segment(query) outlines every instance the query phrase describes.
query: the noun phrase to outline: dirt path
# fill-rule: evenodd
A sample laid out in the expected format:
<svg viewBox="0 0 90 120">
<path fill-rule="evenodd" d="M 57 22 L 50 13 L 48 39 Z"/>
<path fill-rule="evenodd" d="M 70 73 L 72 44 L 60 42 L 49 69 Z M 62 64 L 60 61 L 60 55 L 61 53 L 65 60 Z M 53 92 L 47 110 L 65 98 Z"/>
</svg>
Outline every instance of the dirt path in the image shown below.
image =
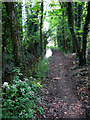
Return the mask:
<svg viewBox="0 0 90 120">
<path fill-rule="evenodd" d="M 82 107 L 82 104 L 78 99 L 75 94 L 75 88 L 74 90 L 75 85 L 74 84 L 75 78 L 72 78 L 71 76 L 72 72 L 69 68 L 71 67 L 72 63 L 72 61 L 71 56 L 66 56 L 61 53 L 57 50 L 56 50 L 51 60 L 49 65 L 50 71 L 51 72 L 47 74 L 47 76 L 46 80 L 43 84 L 43 88 L 44 86 L 43 93 L 41 99 L 41 104 L 44 109 L 44 113 L 40 118 L 44 119 L 47 118 L 53 120 L 51 119 L 66 118 L 84 118 L 85 116 L 85 111 Z"/>
</svg>

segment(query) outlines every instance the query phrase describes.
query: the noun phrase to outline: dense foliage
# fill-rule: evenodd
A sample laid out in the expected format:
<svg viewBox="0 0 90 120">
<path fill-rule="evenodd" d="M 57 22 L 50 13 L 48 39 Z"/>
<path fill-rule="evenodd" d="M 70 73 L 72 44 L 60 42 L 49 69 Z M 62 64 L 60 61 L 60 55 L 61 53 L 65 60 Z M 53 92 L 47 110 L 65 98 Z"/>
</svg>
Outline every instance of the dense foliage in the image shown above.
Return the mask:
<svg viewBox="0 0 90 120">
<path fill-rule="evenodd" d="M 33 75 L 29 77 L 28 77 L 21 73 L 20 69 L 18 66 L 17 68 L 13 70 L 14 74 L 11 82 L 10 83 L 6 82 L 5 81 L 2 87 L 3 89 L 2 93 L 3 97 L 2 104 L 2 117 L 5 118 L 33 118 L 38 115 L 43 113 L 43 108 L 39 106 L 40 102 L 40 95 L 43 86 L 41 84 L 42 81 L 45 80 L 45 73 L 48 72 L 48 63 L 47 59 L 42 59 L 44 60 L 39 60 L 39 61 L 35 68 L 33 72 L 31 71 L 29 71 L 29 75 Z"/>
<path fill-rule="evenodd" d="M 11 84 L 7 84 L 6 81 L 3 85 L 3 94 L 2 92 L 3 97 L 2 104 L 3 104 L 2 111 L 2 117 L 5 118 L 31 118 L 35 117 L 33 116 L 37 111 L 41 113 L 43 109 L 38 107 L 37 105 L 39 104 L 39 100 L 38 91 L 39 93 L 41 89 L 40 88 L 42 87 L 39 82 L 36 82 L 36 79 L 32 77 L 31 76 L 28 80 L 28 78 L 23 78 L 23 81 L 21 80 L 19 76 L 23 75 L 20 73 L 18 73 L 14 78 L 12 86 Z"/>
<path fill-rule="evenodd" d="M 76 53 L 78 58 L 79 58 L 79 65 L 81 66 L 85 65 L 87 61 L 86 60 L 86 54 L 87 46 L 89 43 L 90 42 L 86 39 L 89 39 L 88 35 L 90 19 L 90 13 L 89 15 L 90 7 L 90 2 L 86 3 L 80 2 L 71 3 L 73 2 L 62 2 L 56 3 L 54 2 L 49 5 L 52 10 L 48 11 L 50 17 L 49 21 L 50 23 L 50 27 L 54 32 L 53 37 L 54 41 L 56 41 L 58 45 L 59 49 L 67 53 L 68 52 L 74 52 Z M 57 40 L 56 38 L 57 36 Z M 89 49 L 89 46 L 88 47 Z"/>
<path fill-rule="evenodd" d="M 30 2 L 26 2 L 25 4 L 17 2 L 3 2 L 2 5 L 2 50 L 3 54 L 2 58 L 3 62 L 3 82 L 3 93 L 2 91 L 3 98 L 2 102 L 3 106 L 2 112 L 3 114 L 3 118 L 34 118 L 36 114 L 41 114 L 43 110 L 42 107 L 38 107 L 38 105 L 40 101 L 39 95 L 41 91 L 42 86 L 41 84 L 44 79 L 45 81 L 45 73 L 48 72 L 48 62 L 46 58 L 44 58 L 44 56 L 46 52 L 47 45 L 49 41 L 53 41 L 55 45 L 51 49 L 57 48 L 61 51 L 65 52 L 66 53 L 75 52 L 79 61 L 79 65 L 82 66 L 86 64 L 87 62 L 87 54 L 89 57 L 89 48 L 90 44 L 88 34 L 89 32 L 88 27 L 89 29 L 90 17 L 90 2 L 86 3 L 78 2 L 72 3 L 74 2 L 56 2 L 54 1 L 47 5 L 48 9 L 44 10 L 45 6 L 45 2 L 43 0 L 39 1 L 33 1 L 31 0 Z M 43 27 L 47 27 L 44 23 L 45 20 L 49 23 L 48 28 L 48 30 L 43 29 Z"/>
</svg>

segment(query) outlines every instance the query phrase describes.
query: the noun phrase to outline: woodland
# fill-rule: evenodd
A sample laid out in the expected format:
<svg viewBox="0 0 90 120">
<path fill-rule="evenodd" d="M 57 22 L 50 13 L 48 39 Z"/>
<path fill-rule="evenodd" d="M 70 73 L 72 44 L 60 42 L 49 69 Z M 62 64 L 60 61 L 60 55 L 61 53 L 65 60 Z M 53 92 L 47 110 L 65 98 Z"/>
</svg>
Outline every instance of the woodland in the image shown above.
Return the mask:
<svg viewBox="0 0 90 120">
<path fill-rule="evenodd" d="M 0 116 L 3 119 L 23 119 L 42 120 L 46 119 L 50 120 L 54 120 L 62 118 L 81 118 L 89 120 L 90 116 L 90 93 L 89 95 L 90 89 L 90 83 L 89 79 L 90 73 L 90 30 L 89 32 L 90 26 L 90 2 L 62 2 L 54 0 L 29 0 L 31 1 L 15 2 L 2 2 L 2 105 L 0 105 L 2 108 L 2 113 Z M 49 54 L 48 50 L 50 50 L 52 54 L 47 58 L 45 54 Z"/>
</svg>

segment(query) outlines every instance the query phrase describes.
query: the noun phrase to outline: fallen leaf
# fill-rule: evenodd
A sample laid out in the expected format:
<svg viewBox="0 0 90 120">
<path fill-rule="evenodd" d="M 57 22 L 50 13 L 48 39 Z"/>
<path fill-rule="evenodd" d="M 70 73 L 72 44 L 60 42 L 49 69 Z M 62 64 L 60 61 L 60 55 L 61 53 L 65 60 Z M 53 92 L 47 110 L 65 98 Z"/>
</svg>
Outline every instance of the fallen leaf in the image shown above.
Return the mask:
<svg viewBox="0 0 90 120">
<path fill-rule="evenodd" d="M 86 91 L 86 87 L 83 87 L 78 90 L 78 94 L 79 94 L 83 91 Z"/>
<path fill-rule="evenodd" d="M 71 109 L 73 106 L 70 106 Z"/>
<path fill-rule="evenodd" d="M 64 64 L 59 64 L 61 66 Z"/>
<path fill-rule="evenodd" d="M 57 80 L 61 79 L 63 78 L 57 77 L 56 77 L 52 79 Z"/>
<path fill-rule="evenodd" d="M 64 112 L 64 114 L 67 114 L 67 112 Z"/>
<path fill-rule="evenodd" d="M 63 97 L 67 99 L 67 96 L 65 96 Z"/>
</svg>

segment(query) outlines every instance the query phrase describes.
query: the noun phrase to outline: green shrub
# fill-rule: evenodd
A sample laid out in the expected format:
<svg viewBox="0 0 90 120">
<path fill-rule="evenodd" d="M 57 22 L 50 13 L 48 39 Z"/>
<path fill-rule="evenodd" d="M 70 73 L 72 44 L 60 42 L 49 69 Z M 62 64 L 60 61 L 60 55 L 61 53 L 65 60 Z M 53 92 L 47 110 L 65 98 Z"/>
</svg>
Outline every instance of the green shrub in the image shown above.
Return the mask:
<svg viewBox="0 0 90 120">
<path fill-rule="evenodd" d="M 2 118 L 20 118 L 18 119 L 22 118 L 24 119 L 25 118 L 34 119 L 34 115 L 37 114 L 42 114 L 43 110 L 43 108 L 39 106 L 38 105 L 40 101 L 40 96 L 39 96 L 41 92 L 41 90 L 43 86 L 41 84 L 41 80 L 44 80 L 45 78 L 45 73 L 48 72 L 49 68 L 48 70 L 48 60 L 46 58 L 42 59 L 40 58 L 37 65 L 36 66 L 34 70 L 34 73 L 33 78 L 30 74 L 31 77 L 26 77 L 20 72 L 20 68 L 18 67 L 13 69 L 15 70 L 11 71 L 14 73 L 13 79 L 11 83 L 9 84 L 6 82 L 5 81 L 2 87 L 2 97 L 3 95 L 2 104 Z"/>
<path fill-rule="evenodd" d="M 48 59 L 46 58 L 40 59 L 42 58 L 40 58 L 34 72 L 34 77 L 40 80 L 45 80 L 45 73 L 49 71 L 48 64 Z"/>
<path fill-rule="evenodd" d="M 2 91 L 3 91 L 2 93 L 3 97 L 2 104 L 2 118 L 27 118 L 31 119 L 29 118 L 34 118 L 34 114 L 38 112 L 40 114 L 41 114 L 43 110 L 40 106 L 40 109 L 37 105 L 39 102 L 39 92 L 41 92 L 42 84 L 41 86 L 40 82 L 36 82 L 38 81 L 34 78 L 33 77 L 27 78 L 24 77 L 23 80 L 20 79 L 23 74 L 18 72 L 18 69 L 16 72 L 16 76 L 15 74 L 14 79 L 12 83 L 13 84 L 9 84 L 6 82 L 5 81 L 2 87 L 3 88 Z"/>
</svg>

